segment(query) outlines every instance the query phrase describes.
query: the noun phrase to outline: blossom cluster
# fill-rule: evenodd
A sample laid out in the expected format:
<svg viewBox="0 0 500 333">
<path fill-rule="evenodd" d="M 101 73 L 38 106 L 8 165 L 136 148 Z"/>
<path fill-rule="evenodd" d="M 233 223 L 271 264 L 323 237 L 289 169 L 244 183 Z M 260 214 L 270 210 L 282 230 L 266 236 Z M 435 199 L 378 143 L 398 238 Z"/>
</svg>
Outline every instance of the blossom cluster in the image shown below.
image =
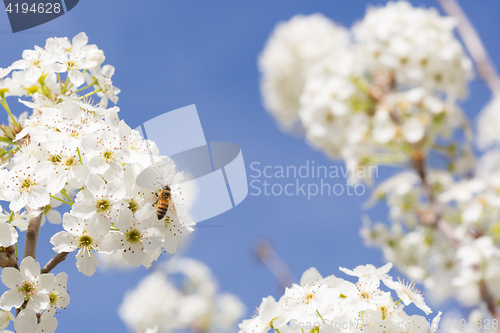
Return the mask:
<svg viewBox="0 0 500 333">
<path fill-rule="evenodd" d="M 136 288 L 127 292 L 119 309 L 119 315 L 129 328 L 134 331 L 144 332 L 149 329 L 154 329 L 158 332 L 182 332 L 189 331 L 203 333 L 213 333 L 234 332 L 235 325 L 242 317 L 245 311 L 245 307 L 237 297 L 228 293 L 222 293 L 218 291 L 217 282 L 206 265 L 193 259 L 181 257 L 175 257 L 155 270 L 140 282 Z"/>
<path fill-rule="evenodd" d="M 46 215 L 52 210 L 51 197 L 72 207 L 62 218 L 63 230 L 50 239 L 56 253 L 77 251 L 77 266 L 85 275 L 92 275 L 98 262 L 93 251 L 121 252 L 131 264 L 149 266 L 161 252 L 161 246 L 171 253 L 176 251 L 178 241 L 193 230 L 191 221 L 184 211 L 181 196 L 173 186 L 181 181 L 182 175 L 175 172 L 175 166 L 171 160 L 160 156 L 155 143 L 142 138 L 140 134 L 118 118 L 119 107 L 107 107 L 109 100 L 116 102 L 119 91 L 112 83 L 113 67 L 109 65 L 101 66 L 105 54 L 94 45 L 87 45 L 87 35 L 81 33 L 70 41 L 66 38 L 49 38 L 44 48 L 36 47 L 23 53 L 23 60 L 17 61 L 9 68 L 18 70 L 2 81 L 3 103 L 7 106 L 5 96 L 31 97 L 32 101 L 18 100 L 33 111 L 30 115 L 24 114 L 18 119 L 11 117 L 11 127 L 4 126 L 4 167 L 1 171 L 1 199 L 9 202 L 8 223 L 2 227 L 9 230 L 10 239 L 0 245 L 6 247 L 15 243 L 18 235 L 13 225 L 23 232 L 27 225 L 16 218 L 25 207 L 35 211 L 41 207 Z M 163 220 L 158 220 L 156 214 L 157 191 L 166 184 L 172 185 L 173 203 Z M 156 167 L 149 170 L 152 188 L 143 188 L 136 184 L 136 177 L 154 162 Z M 87 88 L 93 90 L 84 96 L 78 93 Z M 94 102 L 90 95 L 100 96 L 99 102 Z M 61 73 L 67 73 L 67 80 L 61 80 Z"/>
<path fill-rule="evenodd" d="M 309 144 L 334 158 L 342 158 L 350 165 L 399 164 L 409 162 L 408 150 L 433 150 L 437 139 L 441 140 L 442 149 L 451 149 L 448 144 L 454 132 L 467 129 L 467 122 L 456 102 L 457 98 L 466 95 L 466 86 L 472 75 L 471 62 L 453 33 L 456 23 L 453 18 L 441 17 L 436 10 L 412 7 L 408 2 L 398 1 L 379 8 L 370 8 L 362 21 L 354 25 L 350 32 L 321 16 L 297 17 L 279 25 L 268 42 L 261 56 L 262 92 L 266 106 L 282 126 L 298 121 Z M 290 66 L 291 62 L 301 65 Z"/>
<path fill-rule="evenodd" d="M 360 332 L 371 331 L 398 332 L 402 331 L 421 332 L 437 332 L 441 313 L 439 313 L 430 324 L 424 316 L 406 314 L 405 306 L 412 303 L 427 315 L 432 312 L 413 283 L 407 283 L 399 279 L 395 281 L 388 273 L 393 264 L 389 263 L 379 269 L 371 265 L 359 266 L 352 270 L 344 268 L 339 269 L 345 273 L 358 278 L 356 284 L 333 275 L 324 278 L 315 268 L 311 268 L 304 272 L 299 284 L 295 284 L 286 290 L 283 296 L 277 301 L 271 296 L 264 298 L 256 314 L 252 319 L 244 320 L 240 325 L 240 333 L 264 333 L 272 329 L 277 332 Z M 399 300 L 394 302 L 391 292 L 396 294 Z M 381 290 L 384 284 L 390 291 Z"/>
<path fill-rule="evenodd" d="M 0 298 L 0 329 L 5 329 L 13 320 L 16 332 L 54 332 L 57 326 L 57 319 L 53 316 L 59 309 L 64 308 L 69 304 L 70 298 L 66 289 L 67 279 L 68 277 L 66 273 L 60 273 L 55 276 L 51 273 L 47 274 L 41 274 L 40 265 L 31 257 L 26 257 L 21 263 L 19 269 L 11 267 L 7 267 L 2 270 L 1 280 L 9 289 Z M 22 311 L 18 314 L 15 319 L 11 312 L 11 308 L 20 308 L 23 307 Z M 41 312 L 41 316 L 37 317 Z"/>
<path fill-rule="evenodd" d="M 17 245 L 18 232 L 27 230 L 29 221 L 46 220 L 52 223 L 62 223 L 63 229 L 50 238 L 54 251 L 63 255 L 76 251 L 76 265 L 79 271 L 89 276 L 94 273 L 99 262 L 95 252 L 120 253 L 127 262 L 133 265 L 149 267 L 163 251 L 174 253 L 183 241 L 193 230 L 193 222 L 186 212 L 180 186 L 184 175 L 176 171 L 172 160 L 160 154 L 154 142 L 143 139 L 138 131 L 131 128 L 118 117 L 119 108 L 109 103 L 117 103 L 120 90 L 113 85 L 114 66 L 104 64 L 104 52 L 88 42 L 86 34 L 81 32 L 71 40 L 67 38 L 48 38 L 45 46 L 23 51 L 22 58 L 5 69 L 0 69 L 0 103 L 9 115 L 9 124 L 0 127 L 0 200 L 8 202 L 8 209 L 0 214 L 0 244 L 2 252 Z M 53 282 L 40 282 L 43 276 L 47 280 L 59 278 L 51 275 L 36 273 L 24 272 L 21 263 L 22 282 L 2 276 L 2 280 L 8 287 L 26 291 L 25 300 L 32 299 L 31 292 L 39 287 L 44 297 L 52 291 Z M 157 204 L 161 190 L 167 184 L 171 191 L 166 214 L 160 219 L 157 213 Z M 7 99 L 18 97 L 19 103 L 31 110 L 17 117 L 12 114 Z M 20 307 L 23 303 L 8 301 L 8 291 L 0 300 L 1 308 Z M 19 317 L 26 311 L 51 313 L 45 300 L 42 306 L 24 308 Z M 18 263 L 5 264 L 4 272 L 11 272 Z M 63 207 L 70 210 L 62 215 L 56 210 Z M 136 180 L 140 173 L 144 181 L 137 185 Z"/>
</svg>

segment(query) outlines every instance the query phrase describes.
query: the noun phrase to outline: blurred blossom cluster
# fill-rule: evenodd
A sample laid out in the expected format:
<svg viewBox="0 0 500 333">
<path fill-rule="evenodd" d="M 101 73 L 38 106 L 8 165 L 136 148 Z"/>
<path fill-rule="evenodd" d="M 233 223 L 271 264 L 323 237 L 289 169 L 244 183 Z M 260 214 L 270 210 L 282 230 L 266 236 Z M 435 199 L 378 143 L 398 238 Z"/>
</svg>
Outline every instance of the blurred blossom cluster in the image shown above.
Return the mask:
<svg viewBox="0 0 500 333">
<path fill-rule="evenodd" d="M 296 16 L 288 22 L 279 24 L 270 38 L 260 60 L 260 66 L 264 76 L 262 83 L 262 91 L 266 106 L 285 128 L 290 127 L 297 119 L 297 112 L 300 107 L 299 96 L 303 90 L 305 81 L 310 68 L 330 55 L 342 51 L 347 47 L 349 38 L 348 31 L 332 22 L 320 14 L 308 16 Z"/>
<path fill-rule="evenodd" d="M 300 281 L 300 285 L 294 284 L 291 288 L 287 288 L 283 296 L 277 301 L 271 296 L 264 298 L 253 319 L 244 320 L 240 325 L 240 333 L 265 333 L 272 329 L 276 332 L 297 333 L 305 332 L 310 333 L 357 332 L 427 332 L 434 333 L 439 329 L 440 312 L 430 324 L 424 316 L 418 315 L 408 315 L 405 311 L 405 306 L 413 304 L 427 315 L 433 312 L 426 304 L 422 295 L 415 287 L 413 283 L 407 283 L 399 278 L 396 282 L 388 273 L 393 264 L 389 263 L 379 269 L 371 265 L 359 266 L 352 270 L 344 268 L 339 269 L 345 273 L 358 278 L 357 282 L 353 283 L 333 275 L 323 278 L 315 268 L 311 268 L 304 272 Z M 393 298 L 393 293 L 398 298 L 397 302 Z M 386 287 L 389 291 L 383 291 L 382 286 Z"/>
<path fill-rule="evenodd" d="M 145 332 L 152 330 L 159 333 L 178 332 L 215 333 L 234 332 L 234 328 L 245 312 L 245 307 L 237 297 L 228 293 L 221 293 L 218 289 L 217 282 L 206 265 L 193 259 L 181 257 L 176 257 L 163 264 L 141 281 L 136 288 L 127 292 L 119 309 L 119 315 L 129 328 L 134 331 Z"/>
<path fill-rule="evenodd" d="M 16 328 L 19 333 L 18 325 L 37 325 L 36 314 L 45 309 L 39 325 L 43 325 L 48 308 L 55 306 L 54 299 L 47 301 L 53 285 L 57 285 L 52 274 L 40 274 L 39 264 L 25 259 L 21 265 L 21 277 L 12 277 L 17 268 L 17 247 L 18 233 L 28 228 L 28 219 L 42 218 L 52 223 L 62 223 L 63 230 L 53 235 L 51 241 L 54 251 L 63 255 L 76 251 L 76 264 L 80 272 L 89 276 L 94 273 L 99 262 L 95 253 L 120 253 L 129 264 L 149 267 L 159 256 L 163 250 L 174 253 L 187 235 L 193 231 L 193 222 L 185 212 L 183 196 L 177 186 L 182 180 L 183 174 L 175 172 L 175 165 L 168 157 L 160 156 L 155 143 L 142 138 L 138 131 L 132 129 L 118 117 L 119 108 L 108 104 L 117 102 L 120 90 L 113 85 L 114 66 L 102 65 L 105 59 L 103 51 L 89 44 L 85 33 L 80 33 L 71 40 L 67 38 L 48 38 L 44 48 L 36 46 L 34 50 L 25 50 L 21 58 L 6 69 L 0 69 L 0 103 L 9 116 L 9 124 L 0 126 L 0 200 L 8 202 L 8 207 L 0 215 L 0 243 L 2 256 L 8 252 L 10 260 L 1 260 L 2 267 L 11 266 L 2 272 L 2 280 L 10 289 L 0 299 L 0 306 L 4 311 L 27 303 L 16 320 Z M 171 185 L 171 201 L 167 214 L 159 220 L 156 211 L 159 191 L 163 185 Z M 30 111 L 16 117 L 12 114 L 8 101 L 15 97 Z M 142 171 L 151 188 L 143 188 L 136 184 L 136 178 Z M 70 210 L 62 216 L 56 209 L 65 207 Z M 53 324 L 43 332 L 53 331 Z M 25 271 L 22 265 L 30 265 Z M 44 276 L 50 283 L 44 283 Z M 42 302 L 39 293 L 45 298 Z M 10 297 L 17 292 L 16 298 Z"/>
<path fill-rule="evenodd" d="M 360 233 L 368 244 L 381 248 L 387 261 L 392 262 L 411 279 L 424 285 L 432 299 L 441 300 L 454 297 L 466 308 L 474 307 L 474 317 L 500 319 L 500 139 L 500 98 L 494 97 L 479 115 L 476 132 L 458 105 L 459 100 L 467 97 L 469 81 L 473 78 L 472 64 L 454 33 L 457 22 L 454 18 L 441 16 L 436 9 L 416 8 L 406 1 L 388 2 L 385 6 L 368 8 L 365 17 L 348 31 L 320 15 L 298 16 L 277 26 L 260 57 L 260 67 L 262 74 L 262 93 L 266 106 L 282 128 L 293 131 L 300 129 L 309 143 L 330 157 L 343 159 L 346 164 L 355 166 L 374 165 L 392 165 L 392 175 L 375 188 L 368 207 L 382 200 L 389 208 L 388 223 L 371 223 L 367 217 Z M 325 53 L 325 39 L 332 50 Z M 288 63 L 300 64 L 291 68 Z"/>
<path fill-rule="evenodd" d="M 298 16 L 277 26 L 260 57 L 260 67 L 262 74 L 262 92 L 266 106 L 282 126 L 289 128 L 295 124 L 302 129 L 307 140 L 312 146 L 335 158 L 343 158 L 350 165 L 366 165 L 403 163 L 409 160 L 409 151 L 433 149 L 437 140 L 441 139 L 442 148 L 452 150 L 446 143 L 454 132 L 467 130 L 467 122 L 456 103 L 457 98 L 462 97 L 467 93 L 467 83 L 472 77 L 471 62 L 453 33 L 456 23 L 453 18 L 441 17 L 436 10 L 412 7 L 409 3 L 402 1 L 388 4 L 380 8 L 369 8 L 364 19 L 348 30 L 339 26 L 320 15 Z"/>
</svg>

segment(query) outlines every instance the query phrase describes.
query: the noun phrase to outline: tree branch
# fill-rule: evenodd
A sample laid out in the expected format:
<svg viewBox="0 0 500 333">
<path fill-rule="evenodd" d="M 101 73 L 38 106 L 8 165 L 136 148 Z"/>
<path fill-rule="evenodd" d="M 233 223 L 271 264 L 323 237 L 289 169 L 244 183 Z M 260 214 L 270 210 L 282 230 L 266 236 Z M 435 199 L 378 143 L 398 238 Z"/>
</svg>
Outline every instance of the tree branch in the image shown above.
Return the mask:
<svg viewBox="0 0 500 333">
<path fill-rule="evenodd" d="M 58 253 L 44 266 L 41 271 L 42 274 L 47 273 L 48 273 L 60 263 L 65 260 L 69 252 L 60 252 L 62 253 Z"/>
<path fill-rule="evenodd" d="M 445 12 L 449 15 L 456 18 L 458 21 L 457 29 L 468 51 L 476 65 L 478 74 L 486 83 L 491 91 L 495 94 L 500 94 L 500 78 L 497 71 L 476 30 L 456 0 L 437 0 Z"/>
<path fill-rule="evenodd" d="M 41 223 L 42 213 L 35 217 L 30 219 L 26 233 L 26 240 L 25 245 L 24 254 L 23 258 L 30 256 L 36 259 L 36 253 L 38 237 Z"/>
</svg>

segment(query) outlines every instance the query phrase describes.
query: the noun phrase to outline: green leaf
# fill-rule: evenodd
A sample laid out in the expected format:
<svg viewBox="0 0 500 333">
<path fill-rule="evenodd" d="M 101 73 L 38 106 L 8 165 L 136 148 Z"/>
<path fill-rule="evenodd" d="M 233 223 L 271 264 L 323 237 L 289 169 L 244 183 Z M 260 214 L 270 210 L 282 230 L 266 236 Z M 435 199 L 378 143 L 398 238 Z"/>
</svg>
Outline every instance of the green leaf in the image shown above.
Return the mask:
<svg viewBox="0 0 500 333">
<path fill-rule="evenodd" d="M 9 144 L 13 144 L 13 141 L 6 137 L 4 137 L 0 136 L 0 142 L 4 142 Z"/>
</svg>

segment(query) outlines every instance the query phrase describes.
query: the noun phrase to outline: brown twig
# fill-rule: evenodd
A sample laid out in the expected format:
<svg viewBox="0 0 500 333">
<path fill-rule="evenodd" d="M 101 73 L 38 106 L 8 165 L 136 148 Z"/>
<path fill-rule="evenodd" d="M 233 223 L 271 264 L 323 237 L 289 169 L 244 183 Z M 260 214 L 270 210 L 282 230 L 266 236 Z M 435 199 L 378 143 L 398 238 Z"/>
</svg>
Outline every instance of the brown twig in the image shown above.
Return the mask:
<svg viewBox="0 0 500 333">
<path fill-rule="evenodd" d="M 455 249 L 458 249 L 461 245 L 460 241 L 455 238 L 454 234 L 454 230 L 452 226 L 445 219 L 441 218 L 437 222 L 436 226 L 441 232 L 450 242 L 453 245 Z"/>
<path fill-rule="evenodd" d="M 463 41 L 476 65 L 478 74 L 486 83 L 491 91 L 495 94 L 500 94 L 500 78 L 497 71 L 476 30 L 456 0 L 437 0 L 445 12 L 449 15 L 456 18 L 458 21 L 457 29 Z"/>
<path fill-rule="evenodd" d="M 41 223 L 42 213 L 35 217 L 30 219 L 26 233 L 26 240 L 25 245 L 24 254 L 23 258 L 30 256 L 36 259 L 36 253 L 38 237 Z"/>
<path fill-rule="evenodd" d="M 69 252 L 60 252 L 62 253 L 58 253 L 42 268 L 41 273 L 48 273 L 60 263 L 65 260 Z"/>
<path fill-rule="evenodd" d="M 496 304 L 495 303 L 494 299 L 488 289 L 485 283 L 482 281 L 480 284 L 480 290 L 481 296 L 483 300 L 486 304 L 489 311 L 495 320 L 496 319 L 499 323 L 500 321 L 500 313 Z"/>
<path fill-rule="evenodd" d="M 430 212 L 427 212 L 424 224 L 433 226 L 440 230 L 441 232 L 456 249 L 461 245 L 454 235 L 454 231 L 452 226 L 446 220 L 442 218 L 441 210 L 430 185 L 427 178 L 426 163 L 426 159 L 423 153 L 417 148 L 412 154 L 411 158 L 413 162 L 413 166 L 420 178 L 421 179 L 422 187 L 425 193 L 430 206 Z"/>
<path fill-rule="evenodd" d="M 283 261 L 276 253 L 271 245 L 268 240 L 263 239 L 257 242 L 255 249 L 255 253 L 262 264 L 264 264 L 276 278 L 281 288 L 285 289 L 285 288 L 289 287 L 296 281 L 292 274 L 290 269 L 286 262 Z"/>
<path fill-rule="evenodd" d="M 421 179 L 421 181 L 432 211 L 432 219 L 427 222 L 426 224 L 434 225 L 450 242 L 454 247 L 456 249 L 460 248 L 462 244 L 454 235 L 454 229 L 446 220 L 442 218 L 442 214 L 431 187 L 427 179 L 425 158 L 420 161 L 414 161 L 414 166 Z M 498 320 L 500 323 L 500 313 L 492 295 L 485 283 L 481 280 L 479 287 L 482 300 L 486 303 L 488 309 L 493 318 Z M 476 269 L 480 269 L 479 265 Z"/>
<path fill-rule="evenodd" d="M 21 311 L 21 309 L 25 309 L 28 303 L 28 302 L 26 299 L 21 306 L 20 308 L 16 308 L 16 317 L 18 316 Z"/>
</svg>

